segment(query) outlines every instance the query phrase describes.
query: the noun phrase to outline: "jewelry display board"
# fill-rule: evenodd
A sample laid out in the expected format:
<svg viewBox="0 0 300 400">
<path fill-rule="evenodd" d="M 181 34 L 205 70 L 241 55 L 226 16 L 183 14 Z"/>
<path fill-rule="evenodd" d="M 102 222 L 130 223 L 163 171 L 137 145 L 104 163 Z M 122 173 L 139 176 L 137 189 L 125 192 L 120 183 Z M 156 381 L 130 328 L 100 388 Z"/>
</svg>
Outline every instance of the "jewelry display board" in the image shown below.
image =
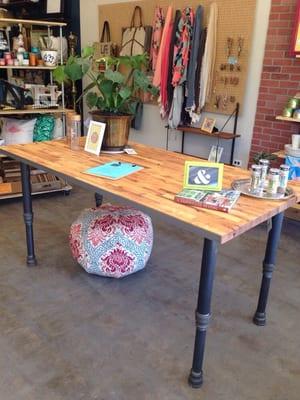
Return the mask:
<svg viewBox="0 0 300 400">
<path fill-rule="evenodd" d="M 217 54 L 214 78 L 213 91 L 210 102 L 205 107 L 206 111 L 230 115 L 234 110 L 238 101 L 242 107 L 244 98 L 247 77 L 253 30 L 256 0 L 215 0 L 219 8 L 218 19 Z M 211 0 L 189 0 L 175 0 L 171 1 L 161 0 L 131 1 L 130 2 L 102 5 L 98 7 L 99 15 L 99 31 L 101 31 L 105 20 L 109 21 L 111 32 L 111 40 L 117 44 L 121 44 L 122 32 L 122 28 L 129 26 L 134 7 L 137 5 L 141 6 L 143 13 L 143 21 L 144 25 L 152 25 L 155 7 L 160 6 L 166 11 L 168 6 L 172 5 L 174 10 L 183 8 L 189 6 L 195 9 L 200 3 L 204 8 L 204 21 L 206 26 L 207 24 Z M 230 52 L 231 62 L 237 63 L 231 67 L 228 61 Z"/>
</svg>

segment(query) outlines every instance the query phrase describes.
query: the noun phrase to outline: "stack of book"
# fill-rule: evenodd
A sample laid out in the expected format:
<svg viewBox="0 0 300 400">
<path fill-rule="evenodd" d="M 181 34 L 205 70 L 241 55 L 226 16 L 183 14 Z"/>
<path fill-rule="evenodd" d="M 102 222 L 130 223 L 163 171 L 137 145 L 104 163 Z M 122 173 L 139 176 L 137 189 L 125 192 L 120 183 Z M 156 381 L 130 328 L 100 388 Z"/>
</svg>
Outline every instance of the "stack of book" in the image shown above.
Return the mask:
<svg viewBox="0 0 300 400">
<path fill-rule="evenodd" d="M 1 164 L 2 173 L 1 173 L 4 182 L 14 182 L 19 181 L 21 180 L 21 176 L 20 163 L 14 160 L 8 159 L 2 159 Z"/>
<path fill-rule="evenodd" d="M 235 190 L 223 190 L 216 192 L 185 189 L 178 193 L 175 197 L 175 201 L 179 203 L 210 209 L 226 212 L 228 213 L 236 203 L 240 195 L 240 192 Z"/>
</svg>

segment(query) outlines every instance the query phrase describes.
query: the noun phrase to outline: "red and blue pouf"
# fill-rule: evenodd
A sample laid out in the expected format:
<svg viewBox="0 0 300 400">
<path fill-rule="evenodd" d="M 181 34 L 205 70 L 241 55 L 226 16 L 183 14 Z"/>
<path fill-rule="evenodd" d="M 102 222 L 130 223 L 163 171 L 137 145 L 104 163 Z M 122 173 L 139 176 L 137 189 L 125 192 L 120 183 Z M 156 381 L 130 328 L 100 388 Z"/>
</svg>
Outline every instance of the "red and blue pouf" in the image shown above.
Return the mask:
<svg viewBox="0 0 300 400">
<path fill-rule="evenodd" d="M 151 219 L 148 215 L 138 210 L 124 206 L 116 206 L 105 204 L 100 207 L 91 209 L 84 210 L 75 222 L 72 224 L 69 237 L 72 254 L 75 260 L 89 273 L 108 277 L 121 278 L 138 271 L 144 268 L 150 256 L 153 244 L 153 229 Z"/>
</svg>

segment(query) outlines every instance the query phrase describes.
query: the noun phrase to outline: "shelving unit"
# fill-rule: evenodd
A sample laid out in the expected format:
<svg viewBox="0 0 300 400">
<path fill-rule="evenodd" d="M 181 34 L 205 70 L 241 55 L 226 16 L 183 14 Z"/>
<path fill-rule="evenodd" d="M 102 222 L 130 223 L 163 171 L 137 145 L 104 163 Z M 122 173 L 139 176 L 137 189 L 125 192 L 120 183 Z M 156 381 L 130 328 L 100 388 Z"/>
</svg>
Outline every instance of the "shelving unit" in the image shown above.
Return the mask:
<svg viewBox="0 0 300 400">
<path fill-rule="evenodd" d="M 300 221 L 300 204 L 298 204 L 293 207 L 289 209 L 285 212 L 285 216 L 291 219 L 295 220 Z M 295 118 L 290 117 L 276 116 L 276 120 L 291 122 L 300 123 L 300 120 Z M 284 150 L 282 150 L 275 153 L 273 154 L 277 155 L 278 158 L 285 159 L 286 155 Z"/>
<path fill-rule="evenodd" d="M 57 26 L 59 29 L 59 35 L 61 44 L 60 61 L 61 65 L 63 62 L 63 55 L 62 42 L 63 32 L 62 30 L 67 24 L 63 22 L 57 22 L 40 20 L 6 18 L 0 18 L 0 27 L 21 24 L 26 27 L 32 27 L 33 25 L 41 27 L 48 27 L 48 34 L 50 37 L 50 29 Z M 64 117 L 65 109 L 64 90 L 64 86 L 62 83 L 62 106 L 55 108 L 33 108 L 32 106 L 28 106 L 23 109 L 14 109 L 7 106 L 0 110 L 0 118 L 5 116 L 47 114 L 61 114 L 63 117 L 63 126 L 65 126 Z M 72 188 L 66 182 L 60 181 L 62 187 L 58 188 L 59 184 L 52 184 L 53 188 L 49 190 L 48 188 L 51 187 L 51 183 L 46 182 L 42 190 L 37 190 L 33 187 L 33 195 L 44 194 L 52 192 L 62 192 L 69 193 Z M 0 69 L 9 71 L 14 70 L 44 70 L 50 72 L 50 82 L 53 83 L 52 72 L 56 67 L 40 66 L 0 66 Z M 21 189 L 21 185 L 16 185 L 16 193 L 9 193 L 0 194 L 0 199 L 9 199 L 22 196 Z M 5 187 L 3 187 L 3 192 L 5 192 Z M 39 187 L 43 187 L 42 183 Z M 1 187 L 0 192 L 1 193 Z"/>
<path fill-rule="evenodd" d="M 205 136 L 217 139 L 217 148 L 219 145 L 219 140 L 231 140 L 230 164 L 233 165 L 234 156 L 235 144 L 237 138 L 241 137 L 241 135 L 237 133 L 237 126 L 239 114 L 240 106 L 238 102 L 234 111 L 229 117 L 223 126 L 221 131 L 215 132 L 210 133 L 205 131 L 200 128 L 188 126 L 180 125 L 175 129 L 182 132 L 181 153 L 185 154 L 184 151 L 185 137 L 185 133 L 189 133 L 194 134 L 201 136 Z M 232 117 L 234 117 L 234 122 L 233 133 L 224 132 L 223 130 L 226 126 Z M 169 133 L 170 127 L 166 125 L 167 131 L 167 139 L 166 148 L 168 151 L 169 143 Z"/>
</svg>

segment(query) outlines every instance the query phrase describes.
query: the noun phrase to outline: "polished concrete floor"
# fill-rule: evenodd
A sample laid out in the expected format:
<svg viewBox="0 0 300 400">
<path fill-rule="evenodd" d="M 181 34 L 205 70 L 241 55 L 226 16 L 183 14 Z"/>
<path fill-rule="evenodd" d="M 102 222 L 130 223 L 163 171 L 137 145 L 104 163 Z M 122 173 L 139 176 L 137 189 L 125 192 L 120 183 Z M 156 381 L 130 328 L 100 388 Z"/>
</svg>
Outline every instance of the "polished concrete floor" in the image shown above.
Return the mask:
<svg viewBox="0 0 300 400">
<path fill-rule="evenodd" d="M 278 257 L 278 267 L 272 283 L 267 326 L 259 329 L 250 322 L 256 306 L 266 234 L 266 225 L 256 228 L 220 249 L 213 298 L 213 318 L 208 335 L 205 365 L 205 383 L 202 389 L 194 390 L 188 387 L 186 380 L 192 357 L 194 334 L 194 311 L 196 300 L 202 241 L 197 237 L 183 230 L 162 223 L 155 217 L 155 243 L 152 256 L 145 270 L 120 281 L 90 276 L 72 261 L 67 242 L 68 228 L 81 209 L 93 204 L 93 195 L 76 188 L 69 197 L 59 196 L 34 199 L 36 244 L 39 266 L 35 268 L 24 267 L 25 244 L 20 201 L 0 203 L 0 400 L 195 400 L 300 400 L 300 233 L 299 224 L 285 221 Z"/>
</svg>

